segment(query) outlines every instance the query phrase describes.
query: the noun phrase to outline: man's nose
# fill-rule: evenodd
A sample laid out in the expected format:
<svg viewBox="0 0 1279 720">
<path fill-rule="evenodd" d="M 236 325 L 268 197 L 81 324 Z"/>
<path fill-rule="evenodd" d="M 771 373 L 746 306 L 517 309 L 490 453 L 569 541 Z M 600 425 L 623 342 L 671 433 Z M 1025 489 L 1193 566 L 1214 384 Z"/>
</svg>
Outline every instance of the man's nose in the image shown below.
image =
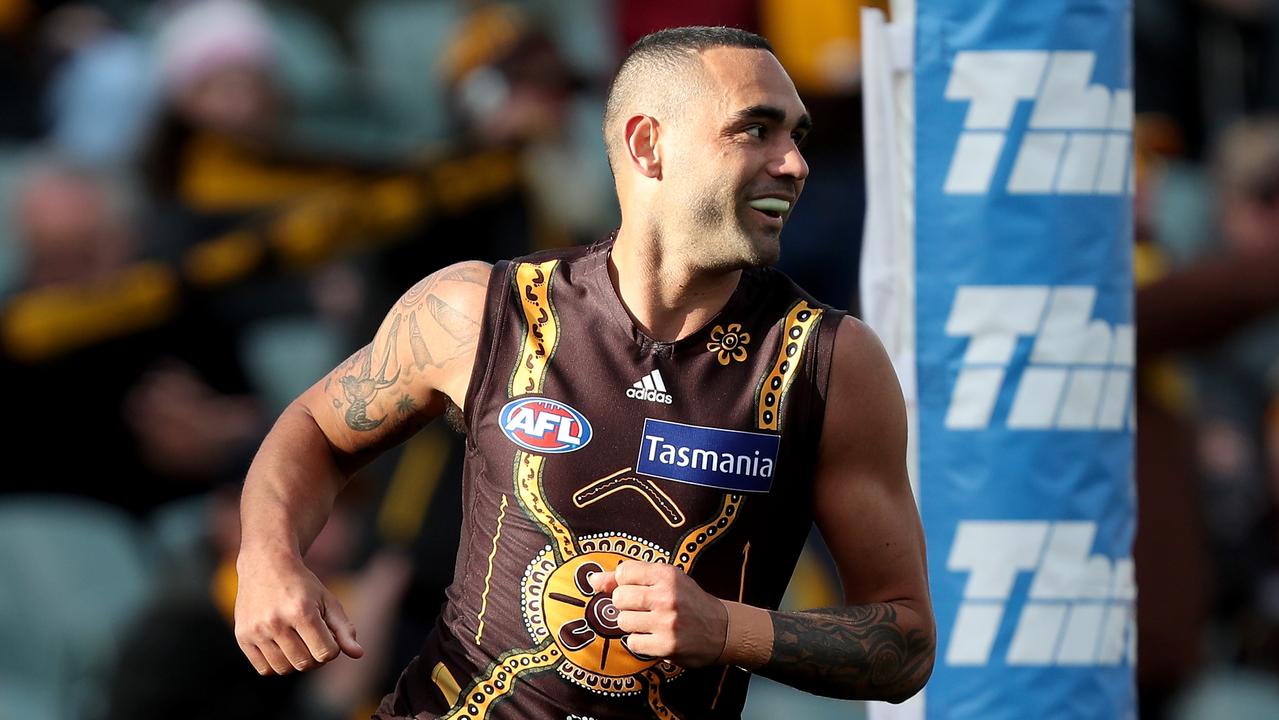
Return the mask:
<svg viewBox="0 0 1279 720">
<path fill-rule="evenodd" d="M 809 173 L 809 167 L 798 147 L 792 141 L 781 158 L 779 163 L 774 166 L 772 174 L 776 177 L 791 177 L 800 181 L 805 180 Z"/>
</svg>

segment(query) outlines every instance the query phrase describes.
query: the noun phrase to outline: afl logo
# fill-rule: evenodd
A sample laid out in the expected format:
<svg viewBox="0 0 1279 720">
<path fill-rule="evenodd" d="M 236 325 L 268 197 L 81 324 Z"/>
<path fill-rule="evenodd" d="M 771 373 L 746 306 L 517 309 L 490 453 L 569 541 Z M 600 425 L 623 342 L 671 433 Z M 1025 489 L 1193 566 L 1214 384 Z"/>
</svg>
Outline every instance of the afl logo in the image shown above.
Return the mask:
<svg viewBox="0 0 1279 720">
<path fill-rule="evenodd" d="M 499 417 L 502 430 L 508 438 L 518 446 L 534 452 L 555 454 L 571 452 L 582 448 L 590 441 L 592 432 L 590 424 L 580 412 L 566 404 L 551 399 L 531 397 L 509 401 L 503 408 Z"/>
</svg>

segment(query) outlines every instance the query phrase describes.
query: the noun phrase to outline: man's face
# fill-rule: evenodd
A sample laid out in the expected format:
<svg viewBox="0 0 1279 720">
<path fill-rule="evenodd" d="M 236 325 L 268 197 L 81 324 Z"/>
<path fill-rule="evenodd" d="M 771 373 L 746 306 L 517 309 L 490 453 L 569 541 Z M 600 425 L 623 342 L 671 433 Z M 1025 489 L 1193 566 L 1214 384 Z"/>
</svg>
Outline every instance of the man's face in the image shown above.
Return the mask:
<svg viewBox="0 0 1279 720">
<path fill-rule="evenodd" d="M 718 48 L 703 52 L 703 86 L 693 93 L 691 102 L 668 130 L 662 201 L 665 217 L 697 240 L 688 252 L 703 267 L 732 268 L 773 264 L 780 255 L 780 233 L 801 191 L 809 169 L 798 148 L 812 124 L 791 80 L 772 53 L 754 49 Z"/>
</svg>

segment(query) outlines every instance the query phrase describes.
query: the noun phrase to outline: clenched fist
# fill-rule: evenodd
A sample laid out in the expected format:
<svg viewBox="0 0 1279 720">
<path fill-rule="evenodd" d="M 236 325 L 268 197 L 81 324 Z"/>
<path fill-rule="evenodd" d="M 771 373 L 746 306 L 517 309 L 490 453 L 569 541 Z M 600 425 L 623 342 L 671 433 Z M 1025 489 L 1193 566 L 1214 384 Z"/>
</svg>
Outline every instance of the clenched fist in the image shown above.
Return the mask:
<svg viewBox="0 0 1279 720">
<path fill-rule="evenodd" d="M 242 557 L 238 564 L 239 582 L 235 608 L 235 634 L 240 647 L 259 674 L 284 674 L 312 669 L 333 660 L 342 652 L 353 658 L 360 658 L 365 652 L 356 639 L 356 631 L 337 599 L 301 561 L 257 562 Z"/>
<path fill-rule="evenodd" d="M 617 620 L 620 629 L 630 634 L 625 645 L 636 654 L 669 659 L 684 667 L 692 668 L 715 663 L 724 649 L 728 623 L 728 612 L 722 601 L 701 589 L 695 581 L 678 568 L 665 564 L 625 560 L 614 571 L 592 574 L 589 581 L 598 593 L 611 594 L 614 607 L 620 611 Z"/>
</svg>

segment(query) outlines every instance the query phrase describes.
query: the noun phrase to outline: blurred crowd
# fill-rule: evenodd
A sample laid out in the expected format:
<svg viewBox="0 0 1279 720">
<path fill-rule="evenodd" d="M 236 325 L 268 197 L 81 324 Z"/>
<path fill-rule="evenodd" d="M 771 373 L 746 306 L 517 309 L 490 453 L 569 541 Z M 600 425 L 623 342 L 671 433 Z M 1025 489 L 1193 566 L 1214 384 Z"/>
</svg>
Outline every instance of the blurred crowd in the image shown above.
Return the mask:
<svg viewBox="0 0 1279 720">
<path fill-rule="evenodd" d="M 361 661 L 339 660 L 310 675 L 260 680 L 240 654 L 231 632 L 239 482 L 263 433 L 288 401 L 367 339 L 394 298 L 427 273 L 460 259 L 495 259 L 603 238 L 619 221 L 598 127 L 606 82 L 625 47 L 648 31 L 681 24 L 727 24 L 758 31 L 771 39 L 817 123 L 806 152 L 813 178 L 787 230 L 783 268 L 821 300 L 854 309 L 865 187 L 862 167 L 858 13 L 868 0 L 527 0 L 503 3 L 472 0 L 97 0 L 0 0 L 0 371 L 12 381 L 0 509 L 0 718 L 364 718 L 426 636 L 452 574 L 460 515 L 460 445 L 449 429 L 433 425 L 356 476 L 308 559 L 350 609 L 368 655 Z M 1135 0 L 1138 330 L 1139 670 L 1143 718 L 1279 717 L 1279 174 L 1279 8 L 1272 0 Z M 847 717 L 861 709 L 765 687 L 752 694 L 746 717 Z M 815 551 L 802 560 L 787 603 L 807 608 L 837 602 L 829 567 Z"/>
<path fill-rule="evenodd" d="M 434 425 L 356 476 L 308 560 L 351 611 L 367 655 L 359 662 L 341 659 L 305 676 L 260 679 L 241 655 L 231 631 L 238 535 L 237 492 L 252 454 L 273 419 L 293 397 L 369 338 L 394 299 L 423 276 L 458 259 L 497 259 L 604 238 L 620 221 L 600 135 L 603 94 L 622 50 L 644 33 L 679 24 L 730 24 L 771 36 L 813 110 L 831 128 L 808 149 L 815 182 L 789 234 L 788 269 L 815 293 L 842 307 L 854 302 L 862 200 L 857 3 L 724 0 L 698 2 L 543 0 L 504 3 L 463 0 L 97 0 L 0 0 L 0 372 L 12 382 L 0 516 L 0 719 L 365 718 L 426 637 L 451 579 L 460 523 L 460 439 Z M 815 552 L 802 566 L 795 602 L 812 606 L 836 601 L 829 568 Z M 779 706 L 848 714 L 849 705 L 812 699 L 799 706 L 764 692 L 755 713 L 774 718 Z"/>
<path fill-rule="evenodd" d="M 1136 0 L 1134 4 L 1137 185 L 1135 201 L 1135 252 L 1137 347 L 1137 441 L 1138 531 L 1135 553 L 1138 594 L 1138 675 L 1142 718 L 1279 717 L 1279 5 L 1269 0 Z"/>
</svg>

